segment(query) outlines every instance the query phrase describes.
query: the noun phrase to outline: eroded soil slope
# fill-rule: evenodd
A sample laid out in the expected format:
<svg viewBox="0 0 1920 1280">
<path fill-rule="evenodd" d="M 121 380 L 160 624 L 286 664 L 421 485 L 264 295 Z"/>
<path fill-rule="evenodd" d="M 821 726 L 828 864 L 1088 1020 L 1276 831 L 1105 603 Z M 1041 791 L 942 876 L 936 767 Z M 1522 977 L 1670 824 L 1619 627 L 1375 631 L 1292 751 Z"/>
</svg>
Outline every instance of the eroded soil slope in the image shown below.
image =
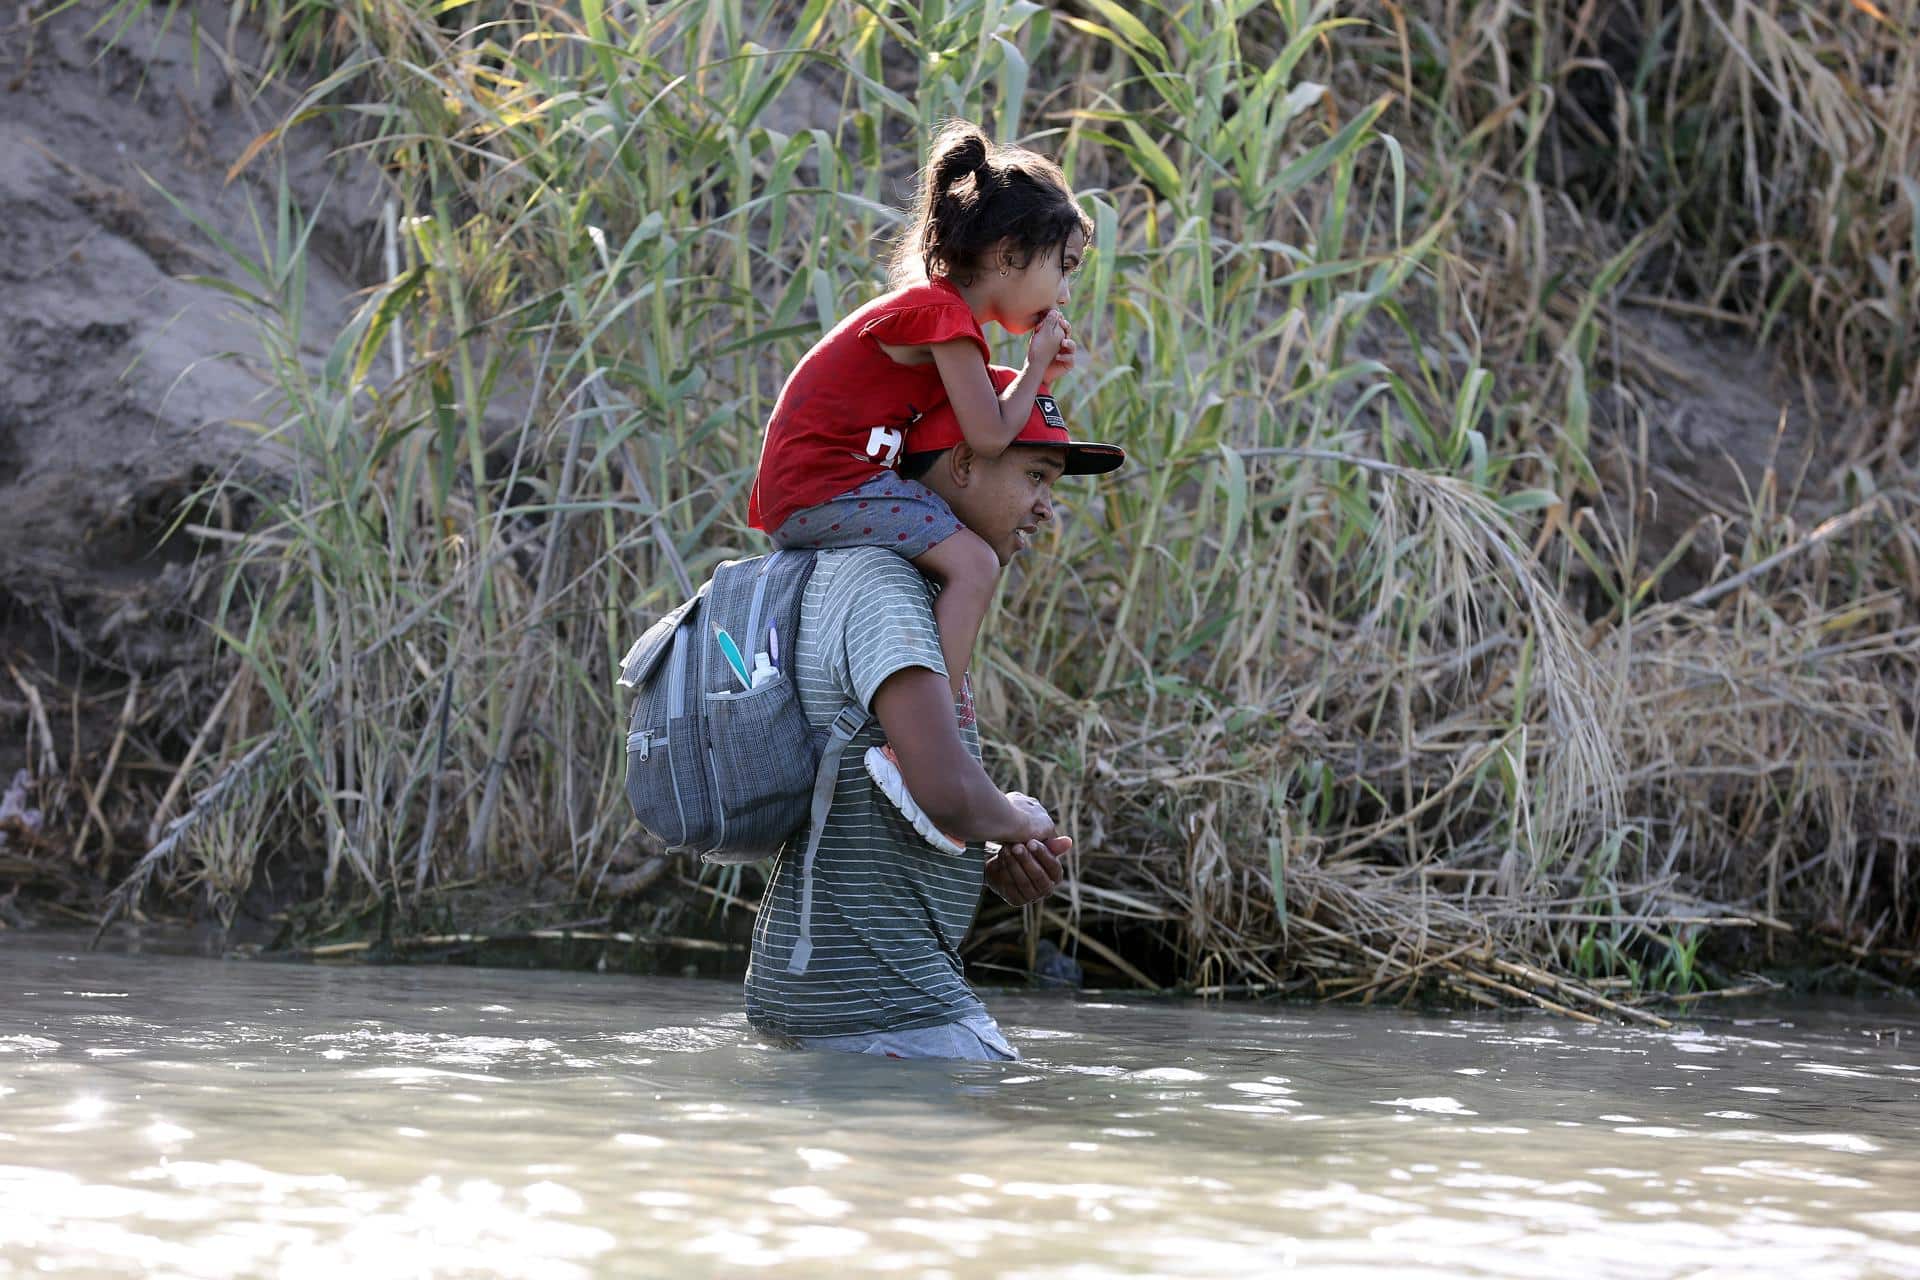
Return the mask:
<svg viewBox="0 0 1920 1280">
<path fill-rule="evenodd" d="M 243 276 L 230 257 L 173 207 L 156 183 L 247 252 L 260 254 L 260 226 L 273 234 L 271 183 L 282 163 L 303 201 L 324 208 L 309 272 L 304 346 L 317 355 L 352 311 L 354 290 L 369 278 L 379 208 L 375 177 L 328 158 L 335 149 L 320 125 L 256 159 L 251 171 L 228 183 L 226 170 L 285 109 L 278 97 L 246 98 L 249 65 L 264 56 L 256 38 L 228 28 L 224 7 L 183 7 L 166 25 L 149 15 L 123 28 L 101 24 L 109 6 L 85 3 L 38 21 L 16 9 L 0 32 L 0 651 L 48 675 L 79 682 L 166 670 L 204 640 L 191 620 L 196 608 L 187 566 L 202 542 L 188 535 L 162 540 L 188 495 L 224 467 L 250 465 L 252 434 L 232 424 L 263 417 L 272 403 L 259 361 L 221 359 L 221 352 L 258 352 L 250 325 L 233 301 L 181 276 Z M 0 778 L 9 777 L 24 753 L 17 722 L 0 735 Z M 15 680 L 0 678 L 0 720 L 24 709 Z"/>
</svg>

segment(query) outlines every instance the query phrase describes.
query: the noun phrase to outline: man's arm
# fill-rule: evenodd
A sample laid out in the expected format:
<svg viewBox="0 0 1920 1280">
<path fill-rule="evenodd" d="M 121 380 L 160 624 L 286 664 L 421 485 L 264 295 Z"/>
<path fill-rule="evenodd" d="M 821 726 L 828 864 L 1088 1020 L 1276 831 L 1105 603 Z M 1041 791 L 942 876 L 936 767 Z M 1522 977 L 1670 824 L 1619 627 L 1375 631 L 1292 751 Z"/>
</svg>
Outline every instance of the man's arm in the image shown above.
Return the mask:
<svg viewBox="0 0 1920 1280">
<path fill-rule="evenodd" d="M 899 669 L 881 683 L 872 698 L 872 710 L 886 733 L 909 792 L 932 821 L 951 836 L 970 843 L 990 841 L 1004 845 L 1049 841 L 1058 833 L 1040 805 L 1031 801 L 1017 805 L 998 789 L 963 744 L 955 718 L 952 692 L 947 679 L 928 667 L 915 667 Z"/>
</svg>

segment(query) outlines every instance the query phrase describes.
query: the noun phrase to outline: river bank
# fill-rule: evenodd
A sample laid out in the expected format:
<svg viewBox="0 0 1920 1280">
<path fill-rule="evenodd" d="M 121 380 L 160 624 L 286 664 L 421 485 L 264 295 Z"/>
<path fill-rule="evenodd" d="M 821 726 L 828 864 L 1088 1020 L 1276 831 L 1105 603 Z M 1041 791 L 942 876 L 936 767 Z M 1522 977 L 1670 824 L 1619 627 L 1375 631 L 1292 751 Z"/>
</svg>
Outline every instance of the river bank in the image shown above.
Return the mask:
<svg viewBox="0 0 1920 1280">
<path fill-rule="evenodd" d="M 982 918 L 985 962 L 1026 973 L 1047 945 L 1103 983 L 1501 1001 L 1620 990 L 1690 994 L 1798 954 L 1910 984 L 1920 964 L 1914 405 L 1920 252 L 1898 158 L 1914 154 L 1915 52 L 1868 12 L 1821 24 L 1773 5 L 1656 41 L 1625 5 L 1596 22 L 1473 4 L 1408 32 L 1290 3 L 1234 19 L 1006 14 L 992 30 L 878 25 L 864 9 L 675 3 L 627 17 L 543 7 L 484 26 L 394 3 L 306 29 L 212 6 L 26 13 L 0 70 L 16 109 L 0 134 L 0 276 L 21 303 L 0 320 L 0 782 L 19 782 L 0 832 L 0 913 L 185 917 L 258 929 L 292 950 L 474 935 L 526 938 L 567 925 L 630 937 L 737 938 L 755 881 L 670 864 L 623 831 L 610 661 L 707 564 L 756 547 L 738 512 L 770 393 L 810 335 L 871 286 L 891 200 L 936 115 L 965 114 L 1062 155 L 1101 230 L 1078 295 L 1092 364 L 1062 403 L 1153 463 L 1110 492 L 1067 494 L 1061 530 L 1012 581 L 978 676 L 992 767 L 1063 814 L 1084 854 L 1072 891 L 1052 914 Z M 1608 115 L 1591 79 L 1637 67 L 1659 87 L 1640 114 Z M 1745 157 L 1796 180 L 1793 201 L 1748 202 Z M 1746 147 L 1720 66 L 1762 107 Z M 1847 236 L 1812 244 L 1805 211 L 1824 209 Z M 1811 50 L 1788 76 L 1768 50 Z"/>
</svg>

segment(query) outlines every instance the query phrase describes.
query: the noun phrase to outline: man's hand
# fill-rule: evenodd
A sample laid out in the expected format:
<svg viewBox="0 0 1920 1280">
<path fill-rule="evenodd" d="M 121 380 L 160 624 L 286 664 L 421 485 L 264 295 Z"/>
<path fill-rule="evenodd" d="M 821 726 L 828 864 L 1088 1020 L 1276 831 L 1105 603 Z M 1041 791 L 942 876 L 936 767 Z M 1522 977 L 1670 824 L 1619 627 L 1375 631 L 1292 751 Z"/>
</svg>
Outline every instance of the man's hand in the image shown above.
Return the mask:
<svg viewBox="0 0 1920 1280">
<path fill-rule="evenodd" d="M 1070 850 L 1073 842 L 1070 837 L 1056 836 L 1046 841 L 1037 840 L 1002 846 L 986 860 L 985 873 L 988 885 L 1009 904 L 1020 907 L 1039 900 L 1052 892 L 1065 876 L 1061 860 Z"/>
</svg>

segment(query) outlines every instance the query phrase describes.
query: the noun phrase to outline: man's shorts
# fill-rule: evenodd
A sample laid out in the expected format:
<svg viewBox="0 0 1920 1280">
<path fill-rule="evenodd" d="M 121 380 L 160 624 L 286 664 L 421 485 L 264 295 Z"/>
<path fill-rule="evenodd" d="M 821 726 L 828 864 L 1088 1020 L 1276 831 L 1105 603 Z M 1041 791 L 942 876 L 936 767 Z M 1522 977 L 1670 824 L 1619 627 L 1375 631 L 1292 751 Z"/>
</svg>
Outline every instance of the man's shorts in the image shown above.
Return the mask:
<svg viewBox="0 0 1920 1280">
<path fill-rule="evenodd" d="M 803 1048 L 905 1059 L 931 1059 L 988 1061 L 1019 1061 L 1019 1053 L 1008 1043 L 994 1019 L 983 1011 L 950 1023 L 902 1031 L 887 1031 L 838 1036 L 794 1038 L 794 1042 Z"/>
<path fill-rule="evenodd" d="M 893 550 L 911 561 L 956 533 L 963 527 L 943 498 L 920 482 L 906 479 L 886 470 L 857 487 L 819 505 L 800 510 L 788 518 L 771 536 L 780 549 L 820 550 L 870 546 Z"/>
</svg>

